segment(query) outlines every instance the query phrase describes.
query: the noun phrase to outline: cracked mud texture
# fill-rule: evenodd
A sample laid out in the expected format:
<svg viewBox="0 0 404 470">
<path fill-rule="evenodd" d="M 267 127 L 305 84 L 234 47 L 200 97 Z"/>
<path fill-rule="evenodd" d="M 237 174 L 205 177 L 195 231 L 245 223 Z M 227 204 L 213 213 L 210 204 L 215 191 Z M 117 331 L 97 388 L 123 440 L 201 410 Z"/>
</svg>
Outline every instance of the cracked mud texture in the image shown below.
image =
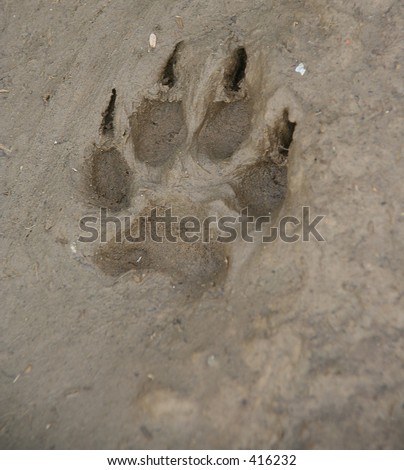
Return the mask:
<svg viewBox="0 0 404 470">
<path fill-rule="evenodd" d="M 353 6 L 342 0 L 307 2 L 303 1 L 173 2 L 58 2 L 4 0 L 0 6 L 1 55 L 0 178 L 1 319 L 0 344 L 0 448 L 304 448 L 404 448 L 403 183 L 402 130 L 403 126 L 402 5 L 396 0 L 373 0 Z M 140 252 L 78 242 L 81 216 L 96 216 L 102 205 L 121 215 L 144 211 L 151 204 L 176 207 L 181 215 L 193 209 L 199 216 L 237 212 L 246 203 L 258 216 L 271 210 L 277 220 L 284 215 L 300 216 L 302 205 L 326 217 L 320 228 L 327 242 L 247 244 L 205 248 L 204 254 L 196 247 L 139 248 Z M 149 33 L 157 34 L 157 48 L 148 51 Z M 104 249 L 109 261 L 101 266 L 96 259 Z M 307 69 L 303 77 L 294 70 L 301 61 Z M 144 255 L 144 269 L 132 266 Z M 184 28 L 179 29 L 175 16 L 182 16 Z"/>
</svg>

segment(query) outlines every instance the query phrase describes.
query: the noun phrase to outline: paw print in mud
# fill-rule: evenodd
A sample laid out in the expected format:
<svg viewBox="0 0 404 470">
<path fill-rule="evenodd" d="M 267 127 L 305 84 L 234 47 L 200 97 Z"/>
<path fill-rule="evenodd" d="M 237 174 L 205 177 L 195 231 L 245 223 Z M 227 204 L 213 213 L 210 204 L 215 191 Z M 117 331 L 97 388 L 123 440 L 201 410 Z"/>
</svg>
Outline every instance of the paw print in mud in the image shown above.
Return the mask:
<svg viewBox="0 0 404 470">
<path fill-rule="evenodd" d="M 113 89 L 108 107 L 104 112 L 100 129 L 101 143 L 93 151 L 88 161 L 90 197 L 92 203 L 119 214 L 131 214 L 136 216 L 131 223 L 123 228 L 121 240 L 112 239 L 100 245 L 94 256 L 94 263 L 106 273 L 115 277 L 133 269 L 144 273 L 155 270 L 168 274 L 175 282 L 208 285 L 224 280 L 237 252 L 237 244 L 220 243 L 214 236 L 208 244 L 201 240 L 189 243 L 180 238 L 174 243 L 165 239 L 157 242 L 151 239 L 148 226 L 145 240 L 134 243 L 129 238 L 142 229 L 142 217 L 150 217 L 153 207 L 158 209 L 157 217 L 170 208 L 173 214 L 179 218 L 190 216 L 202 221 L 211 216 L 220 217 L 238 215 L 243 208 L 248 208 L 249 215 L 256 217 L 276 213 L 285 197 L 287 186 L 287 162 L 296 122 L 290 116 L 289 107 L 277 103 L 268 109 L 258 89 L 265 80 L 264 73 L 251 71 L 247 49 L 229 39 L 217 53 L 211 53 L 203 60 L 182 42 L 177 45 L 162 70 L 159 81 L 132 113 L 126 116 L 126 124 L 116 123 L 116 109 L 119 104 L 119 90 Z M 184 226 L 175 222 L 172 227 L 173 236 L 183 233 Z M 219 228 L 211 223 L 206 230 L 215 232 Z"/>
</svg>

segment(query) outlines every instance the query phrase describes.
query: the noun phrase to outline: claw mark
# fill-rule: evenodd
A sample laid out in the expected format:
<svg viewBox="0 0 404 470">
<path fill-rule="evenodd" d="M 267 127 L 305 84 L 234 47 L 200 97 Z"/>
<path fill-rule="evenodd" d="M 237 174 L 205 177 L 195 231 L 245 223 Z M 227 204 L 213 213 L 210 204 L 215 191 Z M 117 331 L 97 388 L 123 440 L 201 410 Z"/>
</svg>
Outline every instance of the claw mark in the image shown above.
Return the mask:
<svg viewBox="0 0 404 470">
<path fill-rule="evenodd" d="M 290 121 L 288 109 L 284 109 L 283 113 L 281 118 L 276 125 L 270 136 L 271 142 L 270 148 L 268 149 L 267 153 L 274 162 L 278 164 L 281 164 L 285 162 L 289 153 L 289 148 L 293 141 L 293 137 L 296 125 L 296 123 Z"/>
<path fill-rule="evenodd" d="M 232 92 L 236 92 L 240 90 L 240 85 L 242 81 L 245 77 L 245 72 L 247 64 L 247 55 L 246 51 L 244 47 L 239 47 L 241 48 L 236 49 L 233 55 L 229 69 L 225 76 L 225 90 Z"/>
<path fill-rule="evenodd" d="M 114 129 L 113 124 L 114 115 L 115 109 L 116 94 L 116 90 L 117 89 L 113 88 L 108 106 L 102 114 L 103 117 L 100 129 L 102 135 L 109 136 L 113 136 Z"/>
<path fill-rule="evenodd" d="M 181 40 L 176 46 L 173 52 L 168 60 L 163 72 L 161 83 L 168 86 L 170 88 L 172 88 L 176 82 L 175 71 L 175 66 L 178 59 L 178 55 L 183 43 Z"/>
</svg>

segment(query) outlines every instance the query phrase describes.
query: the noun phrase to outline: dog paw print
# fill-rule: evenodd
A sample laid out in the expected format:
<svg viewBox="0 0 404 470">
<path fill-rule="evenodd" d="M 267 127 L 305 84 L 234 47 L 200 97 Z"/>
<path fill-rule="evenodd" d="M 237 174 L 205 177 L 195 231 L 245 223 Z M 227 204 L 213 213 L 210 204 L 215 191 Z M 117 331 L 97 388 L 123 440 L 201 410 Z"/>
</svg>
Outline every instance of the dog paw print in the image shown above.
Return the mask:
<svg viewBox="0 0 404 470">
<path fill-rule="evenodd" d="M 120 236 L 99 245 L 94 257 L 95 264 L 108 275 L 115 276 L 134 270 L 146 273 L 153 270 L 168 274 L 175 282 L 206 286 L 223 281 L 237 253 L 237 245 L 218 242 L 214 237 L 208 243 L 204 240 L 190 241 L 179 235 L 188 227 L 181 222 L 172 223 L 172 235 L 176 241 L 169 241 L 158 228 L 153 238 L 145 218 L 153 214 L 157 221 L 168 209 L 179 219 L 196 218 L 201 221 L 212 216 L 221 217 L 239 213 L 241 209 L 248 208 L 249 214 L 257 217 L 276 212 L 285 198 L 287 187 L 287 169 L 288 155 L 296 124 L 290 117 L 288 107 L 277 106 L 271 111 L 269 124 L 263 112 L 260 94 L 249 91 L 249 59 L 245 47 L 229 41 L 219 55 L 211 54 L 197 71 L 190 65 L 191 45 L 188 49 L 182 41 L 177 45 L 162 69 L 159 81 L 133 112 L 128 115 L 126 123 L 117 132 L 115 115 L 119 90 L 113 89 L 109 103 L 103 114 L 100 128 L 101 142 L 93 150 L 88 162 L 89 202 L 118 214 L 131 214 L 137 216 L 122 228 Z M 135 235 L 143 232 L 147 236 L 140 241 L 133 242 Z M 213 224 L 201 229 L 209 232 L 218 229 Z"/>
</svg>

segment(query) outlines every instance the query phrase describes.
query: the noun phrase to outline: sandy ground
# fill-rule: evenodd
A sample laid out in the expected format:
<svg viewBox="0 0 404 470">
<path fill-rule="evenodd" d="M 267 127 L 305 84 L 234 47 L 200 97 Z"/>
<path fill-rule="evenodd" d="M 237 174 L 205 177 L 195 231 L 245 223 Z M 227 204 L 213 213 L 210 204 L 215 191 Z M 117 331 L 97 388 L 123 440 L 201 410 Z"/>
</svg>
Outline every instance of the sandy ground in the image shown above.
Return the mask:
<svg viewBox="0 0 404 470">
<path fill-rule="evenodd" d="M 4 0 L 0 1 L 0 141 L 1 221 L 0 448 L 164 448 L 296 448 L 404 448 L 403 175 L 403 7 L 398 0 L 345 1 L 191 0 L 154 1 Z M 301 216 L 302 206 L 309 206 L 312 213 L 326 216 L 320 227 L 326 242 L 235 243 L 224 246 L 145 244 L 135 252 L 131 246 L 80 242 L 79 219 L 107 206 L 117 215 L 142 213 L 149 203 L 175 207 L 180 214 L 236 213 L 244 203 L 259 215 L 272 210 L 278 219 L 285 215 Z M 149 34 L 156 34 L 156 48 L 149 47 Z M 304 75 L 294 70 L 303 62 Z"/>
</svg>

